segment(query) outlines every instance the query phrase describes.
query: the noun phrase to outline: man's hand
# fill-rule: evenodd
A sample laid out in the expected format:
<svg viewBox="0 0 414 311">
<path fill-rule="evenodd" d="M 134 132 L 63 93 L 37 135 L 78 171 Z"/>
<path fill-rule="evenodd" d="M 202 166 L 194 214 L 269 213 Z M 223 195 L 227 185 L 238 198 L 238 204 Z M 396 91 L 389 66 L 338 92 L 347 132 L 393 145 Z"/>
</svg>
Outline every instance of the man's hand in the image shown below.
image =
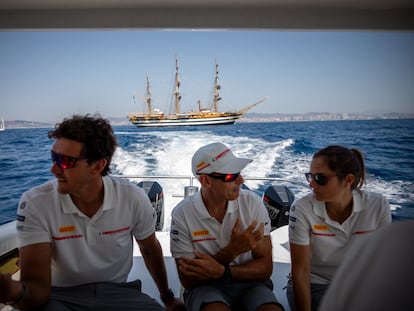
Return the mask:
<svg viewBox="0 0 414 311">
<path fill-rule="evenodd" d="M 244 231 L 240 231 L 240 218 L 238 218 L 232 230 L 231 239 L 229 245 L 230 248 L 234 254 L 235 257 L 245 252 L 253 250 L 257 245 L 264 235 L 264 224 L 262 223 L 257 227 L 257 221 L 253 221 Z"/>
<path fill-rule="evenodd" d="M 228 264 L 241 254 L 249 251 L 253 251 L 264 237 L 264 223 L 261 223 L 258 227 L 257 221 L 253 221 L 244 231 L 240 231 L 241 223 L 240 218 L 238 218 L 232 229 L 230 240 L 229 244 L 223 248 L 218 252 L 214 255 L 214 259 L 223 265 Z"/>
<path fill-rule="evenodd" d="M 221 278 L 224 272 L 224 266 L 219 263 L 212 257 L 208 255 L 195 251 L 194 250 L 195 258 L 190 258 L 183 256 L 178 261 L 178 268 L 182 274 L 186 276 L 186 278 L 190 278 L 197 281 L 212 280 Z"/>
<path fill-rule="evenodd" d="M 165 307 L 167 311 L 186 311 L 184 303 L 179 299 L 174 297 L 174 299 L 169 302 L 165 304 Z"/>
</svg>

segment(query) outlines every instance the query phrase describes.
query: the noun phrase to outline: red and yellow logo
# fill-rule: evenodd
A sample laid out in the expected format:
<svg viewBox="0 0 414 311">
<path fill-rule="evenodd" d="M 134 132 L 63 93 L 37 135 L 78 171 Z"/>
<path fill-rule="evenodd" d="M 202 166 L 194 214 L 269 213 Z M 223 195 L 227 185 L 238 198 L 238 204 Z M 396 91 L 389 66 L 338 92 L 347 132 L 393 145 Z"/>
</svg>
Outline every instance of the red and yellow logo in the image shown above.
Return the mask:
<svg viewBox="0 0 414 311">
<path fill-rule="evenodd" d="M 313 226 L 314 230 L 320 230 L 325 231 L 329 229 L 330 228 L 326 225 L 320 225 L 316 224 Z"/>
<path fill-rule="evenodd" d="M 195 231 L 193 232 L 193 236 L 198 237 L 196 236 L 200 237 L 198 236 L 204 236 L 209 235 L 209 231 L 207 230 L 198 230 L 200 231 Z"/>
<path fill-rule="evenodd" d="M 59 231 L 60 233 L 64 233 L 75 232 L 76 231 L 76 227 L 72 225 L 73 226 L 65 226 L 59 227 Z"/>
</svg>

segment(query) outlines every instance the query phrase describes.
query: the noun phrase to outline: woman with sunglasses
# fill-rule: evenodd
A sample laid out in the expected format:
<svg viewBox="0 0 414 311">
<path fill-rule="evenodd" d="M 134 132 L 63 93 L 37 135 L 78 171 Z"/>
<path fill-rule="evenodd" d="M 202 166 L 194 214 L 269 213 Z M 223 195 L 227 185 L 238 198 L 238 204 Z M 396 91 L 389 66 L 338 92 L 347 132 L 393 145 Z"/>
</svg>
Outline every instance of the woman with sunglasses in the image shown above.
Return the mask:
<svg viewBox="0 0 414 311">
<path fill-rule="evenodd" d="M 352 244 L 359 240 L 365 235 L 391 223 L 391 214 L 389 205 L 382 195 L 360 189 L 365 182 L 365 166 L 362 154 L 359 150 L 333 145 L 320 150 L 313 155 L 309 172 L 305 176 L 312 190 L 311 193 L 293 203 L 291 208 L 289 226 L 289 233 L 291 260 L 292 265 L 291 278 L 288 282 L 287 294 L 292 310 L 301 311 L 316 311 L 323 296 L 345 254 Z"/>
<path fill-rule="evenodd" d="M 221 143 L 214 143 L 201 147 L 192 157 L 192 171 L 201 184 L 201 191 L 186 198 L 173 209 L 171 220 L 171 252 L 176 261 L 180 281 L 185 289 L 184 296 L 187 311 L 224 311 L 235 310 L 258 311 L 279 311 L 284 310 L 276 298 L 269 283 L 272 272 L 272 249 L 270 235 L 270 222 L 267 210 L 259 196 L 249 190 L 240 189 L 244 181 L 240 172 L 251 160 L 235 156 L 227 146 Z"/>
</svg>

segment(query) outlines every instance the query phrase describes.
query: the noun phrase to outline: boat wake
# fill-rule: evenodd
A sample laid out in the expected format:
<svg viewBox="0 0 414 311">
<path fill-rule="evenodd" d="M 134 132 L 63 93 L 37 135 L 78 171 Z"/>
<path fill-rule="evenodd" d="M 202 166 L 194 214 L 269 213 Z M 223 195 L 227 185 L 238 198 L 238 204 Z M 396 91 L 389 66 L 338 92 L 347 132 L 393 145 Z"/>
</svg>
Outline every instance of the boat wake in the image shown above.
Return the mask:
<svg viewBox="0 0 414 311">
<path fill-rule="evenodd" d="M 254 159 L 243 171 L 243 176 L 247 179 L 245 183 L 249 188 L 261 194 L 274 181 L 255 180 L 254 177 L 272 178 L 289 181 L 288 185 L 297 198 L 307 194 L 310 190 L 303 176 L 309 169 L 312 154 L 295 151 L 297 142 L 292 138 L 271 141 L 260 138 L 244 136 L 242 131 L 234 137 L 234 133 L 224 134 L 216 134 L 211 130 L 203 129 L 201 130 L 177 130 L 173 131 L 157 130 L 134 132 L 116 132 L 117 136 L 122 140 L 119 147 L 115 153 L 113 161 L 113 173 L 125 176 L 138 175 L 167 175 L 192 176 L 191 169 L 191 157 L 200 146 L 216 141 L 226 143 L 239 156 Z M 373 174 L 368 174 L 365 190 L 383 193 L 389 201 L 393 210 L 399 209 L 404 205 L 414 201 L 414 187 L 412 183 L 399 180 L 385 180 Z M 170 209 L 182 199 L 184 187 L 189 185 L 189 178 L 171 182 L 167 180 L 158 180 L 167 193 L 173 193 L 174 197 L 166 197 L 166 218 L 169 217 Z M 197 181 L 193 180 L 195 186 L 199 186 Z M 168 224 L 167 218 L 164 225 Z M 414 218 L 414 215 L 406 215 Z"/>
</svg>

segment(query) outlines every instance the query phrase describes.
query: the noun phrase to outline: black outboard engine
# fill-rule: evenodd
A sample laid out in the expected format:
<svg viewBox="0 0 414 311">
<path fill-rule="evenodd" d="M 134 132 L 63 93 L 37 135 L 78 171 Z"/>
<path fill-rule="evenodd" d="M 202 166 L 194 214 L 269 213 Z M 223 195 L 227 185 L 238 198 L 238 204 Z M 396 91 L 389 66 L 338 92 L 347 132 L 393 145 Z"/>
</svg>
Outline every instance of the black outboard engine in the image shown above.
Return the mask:
<svg viewBox="0 0 414 311">
<path fill-rule="evenodd" d="M 157 219 L 155 227 L 155 231 L 161 231 L 163 227 L 164 223 L 164 199 L 163 190 L 161 186 L 158 182 L 152 181 L 142 181 L 138 183 L 138 186 L 142 188 L 147 194 L 157 215 Z"/>
<path fill-rule="evenodd" d="M 294 200 L 294 195 L 292 191 L 286 186 L 279 185 L 277 186 L 269 186 L 265 191 L 263 197 L 263 201 L 268 211 L 271 222 L 271 232 L 277 228 L 289 224 L 289 215 L 290 207 Z"/>
</svg>

